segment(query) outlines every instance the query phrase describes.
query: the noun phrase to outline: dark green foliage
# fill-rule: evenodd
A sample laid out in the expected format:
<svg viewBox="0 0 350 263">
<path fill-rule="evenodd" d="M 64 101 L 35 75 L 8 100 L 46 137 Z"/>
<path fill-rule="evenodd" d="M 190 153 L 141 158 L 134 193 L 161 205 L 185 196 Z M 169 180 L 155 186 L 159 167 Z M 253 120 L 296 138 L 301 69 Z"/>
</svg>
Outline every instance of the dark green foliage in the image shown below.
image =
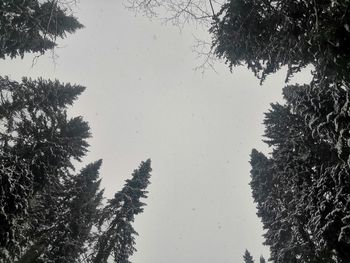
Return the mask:
<svg viewBox="0 0 350 263">
<path fill-rule="evenodd" d="M 349 81 L 348 73 L 350 69 L 350 26 L 349 1 L 345 0 L 335 1 L 330 0 L 320 1 L 296 1 L 268 0 L 264 1 L 254 0 L 229 0 L 222 8 L 215 18 L 211 30 L 213 37 L 213 46 L 218 57 L 224 58 L 231 68 L 238 65 L 245 64 L 263 81 L 268 74 L 273 73 L 283 66 L 288 66 L 288 77 L 294 73 L 299 71 L 308 64 L 314 65 L 318 73 L 323 76 L 330 76 L 334 79 L 345 79 Z"/>
<path fill-rule="evenodd" d="M 38 52 L 42 54 L 47 50 L 55 47 L 56 37 L 64 38 L 67 33 L 72 33 L 83 26 L 72 16 L 67 14 L 68 10 L 60 5 L 57 0 L 48 0 L 44 1 L 34 0 L 2 0 L 0 3 L 0 58 L 4 58 L 9 55 L 12 58 L 19 56 L 23 57 L 26 52 Z"/>
<path fill-rule="evenodd" d="M 246 250 L 244 256 L 243 254 L 244 263 L 254 263 L 254 259 L 253 258 L 249 252 L 250 251 Z"/>
<path fill-rule="evenodd" d="M 257 204 L 258 214 L 266 230 L 266 243 L 271 249 L 271 259 L 276 262 L 349 262 L 350 258 L 350 233 L 348 229 L 348 219 L 350 215 L 350 208 L 348 202 L 350 195 L 349 167 L 348 162 L 349 154 L 347 142 L 348 125 L 348 92 L 340 87 L 330 86 L 327 90 L 318 88 L 314 81 L 311 85 L 297 86 L 287 86 L 284 91 L 287 102 L 285 106 L 277 104 L 272 105 L 272 109 L 266 116 L 264 123 L 266 127 L 265 135 L 266 141 L 273 149 L 270 159 L 255 150 L 251 154 L 252 176 L 251 185 L 254 199 Z"/>
<path fill-rule="evenodd" d="M 100 221 L 100 228 L 102 232 L 95 246 L 95 254 L 92 260 L 93 263 L 107 263 L 107 260 L 111 255 L 116 263 L 130 263 L 129 258 L 136 250 L 134 247 L 135 242 L 133 236 L 137 234 L 131 224 L 134 220 L 136 215 L 142 212 L 145 204 L 140 201 L 141 198 L 146 198 L 147 191 L 145 190 L 149 183 L 151 168 L 151 162 L 149 159 L 146 161 L 141 163 L 139 169 L 134 171 L 131 179 L 126 180 L 126 183 L 121 191 L 115 194 L 114 198 L 108 201 L 108 204 L 104 207 Z"/>
</svg>

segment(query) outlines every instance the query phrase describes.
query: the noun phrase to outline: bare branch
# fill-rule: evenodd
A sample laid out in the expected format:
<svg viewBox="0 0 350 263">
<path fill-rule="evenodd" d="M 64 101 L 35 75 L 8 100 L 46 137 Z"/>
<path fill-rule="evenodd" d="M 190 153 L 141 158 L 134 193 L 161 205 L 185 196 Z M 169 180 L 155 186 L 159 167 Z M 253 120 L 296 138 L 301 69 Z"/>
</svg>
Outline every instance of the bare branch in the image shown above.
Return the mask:
<svg viewBox="0 0 350 263">
<path fill-rule="evenodd" d="M 224 2 L 224 0 L 126 0 L 125 7 L 137 15 L 143 15 L 151 19 L 156 18 L 165 24 L 170 24 L 176 26 L 181 30 L 187 25 L 199 26 L 207 31 L 212 25 L 217 13 L 215 10 L 219 10 Z M 214 66 L 216 59 L 212 49 L 212 43 L 209 41 L 204 39 L 200 39 L 194 36 L 194 44 L 192 49 L 198 59 L 202 61 L 199 66 L 194 69 L 203 71 L 202 72 L 209 68 L 215 71 Z"/>
</svg>

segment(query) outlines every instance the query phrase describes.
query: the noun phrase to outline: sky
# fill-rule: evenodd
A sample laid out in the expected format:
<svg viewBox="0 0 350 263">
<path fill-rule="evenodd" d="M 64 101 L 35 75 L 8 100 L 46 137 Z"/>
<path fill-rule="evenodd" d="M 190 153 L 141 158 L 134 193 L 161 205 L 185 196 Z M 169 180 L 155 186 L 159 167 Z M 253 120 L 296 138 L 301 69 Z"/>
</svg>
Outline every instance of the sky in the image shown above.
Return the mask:
<svg viewBox="0 0 350 263">
<path fill-rule="evenodd" d="M 252 73 L 243 67 L 235 68 L 232 73 L 222 61 L 216 64 L 216 72 L 207 69 L 204 73 L 193 69 L 201 63 L 192 51 L 193 35 L 208 38 L 204 29 L 188 26 L 180 32 L 178 28 L 170 25 L 163 25 L 158 21 L 136 16 L 125 8 L 119 0 L 83 0 L 74 9 L 75 14 L 86 27 L 63 40 L 58 41 L 59 47 L 41 57 L 33 64 L 33 56 L 28 54 L 22 59 L 0 61 L 1 74 L 18 81 L 24 76 L 34 78 L 43 77 L 82 85 L 88 88 L 70 110 L 72 116 L 81 115 L 90 123 L 92 134 L 90 151 L 83 164 L 102 158 L 104 163 L 101 171 L 102 183 L 107 197 L 112 197 L 114 193 L 122 188 L 124 182 L 143 159 L 151 158 L 153 171 L 144 213 L 137 216 L 134 226 L 139 235 L 136 240 L 137 251 L 131 259 L 132 263 L 224 263 L 243 262 L 242 255 L 247 248 L 257 260 L 261 254 L 268 257 L 268 248 L 263 245 L 263 230 L 252 199 L 249 185 L 250 175 L 249 155 L 253 147 L 268 154 L 269 150 L 261 141 L 264 128 L 261 123 L 270 103 L 280 101 L 285 75 L 283 70 L 268 78 L 261 87 Z M 299 75 L 294 81 L 305 82 L 310 78 L 307 72 Z"/>
</svg>

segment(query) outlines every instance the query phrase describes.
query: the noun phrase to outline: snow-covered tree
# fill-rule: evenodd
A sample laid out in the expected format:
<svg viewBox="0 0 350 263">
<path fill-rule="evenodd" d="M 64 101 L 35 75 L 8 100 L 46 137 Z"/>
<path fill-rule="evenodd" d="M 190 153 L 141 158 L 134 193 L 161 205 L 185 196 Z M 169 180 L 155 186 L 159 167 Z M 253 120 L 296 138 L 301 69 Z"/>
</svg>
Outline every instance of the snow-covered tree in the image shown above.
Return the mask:
<svg viewBox="0 0 350 263">
<path fill-rule="evenodd" d="M 12 58 L 18 56 L 23 57 L 26 52 L 38 52 L 42 54 L 47 50 L 55 47 L 57 37 L 64 38 L 67 33 L 73 33 L 82 26 L 75 17 L 69 14 L 68 6 L 62 4 L 64 1 L 50 0 L 43 0 L 45 1 L 33 0 L 16 1 L 10 0 L 2 0 L 0 3 L 0 58 L 4 58 L 8 56 Z"/>
<path fill-rule="evenodd" d="M 23 79 L 21 83 L 0 77 L 0 261 L 4 263 L 42 263 L 105 262 L 111 254 L 117 262 L 128 262 L 128 257 L 135 251 L 134 230 L 132 226 L 135 216 L 143 211 L 144 204 L 139 200 L 146 197 L 151 169 L 149 160 L 142 162 L 139 168 L 126 183 L 122 190 L 115 195 L 104 208 L 100 207 L 103 193 L 100 189 L 99 171 L 102 160 L 89 164 L 78 173 L 74 172 L 73 160 L 79 161 L 86 155 L 88 144 L 86 140 L 90 136 L 88 124 L 80 117 L 68 118 L 67 109 L 83 91 L 84 87 L 52 81 Z"/>
<path fill-rule="evenodd" d="M 57 182 L 56 187 L 52 190 L 53 187 L 47 187 L 48 190 L 42 192 L 35 197 L 31 210 L 29 221 L 31 227 L 27 230 L 25 234 L 31 237 L 30 241 L 18 263 L 45 262 L 58 262 L 62 263 L 77 262 L 80 257 L 87 251 L 89 244 L 93 238 L 92 232 L 91 232 L 93 225 L 97 223 L 103 192 L 99 190 L 100 181 L 98 178 L 98 172 L 102 162 L 100 160 L 87 166 L 77 175 L 70 176 L 61 183 Z"/>
<path fill-rule="evenodd" d="M 348 0 L 298 1 L 269 0 L 265 1 L 249 0 L 228 0 L 218 13 L 211 29 L 213 37 L 213 45 L 217 56 L 226 60 L 230 67 L 245 64 L 263 81 L 268 74 L 275 72 L 283 66 L 288 66 L 288 77 L 292 74 L 299 71 L 308 64 L 314 65 L 318 73 L 329 78 L 349 81 L 350 59 L 350 25 L 349 4 Z"/>
<path fill-rule="evenodd" d="M 66 111 L 68 107 L 85 88 L 77 85 L 62 84 L 57 81 L 45 81 L 41 79 L 35 81 L 24 78 L 21 83 L 0 77 L 0 160 L 1 164 L 0 213 L 1 222 L 0 227 L 1 242 L 0 247 L 0 255 L 4 258 L 12 258 L 21 254 L 21 244 L 26 238 L 21 233 L 27 226 L 28 209 L 33 201 L 34 197 L 40 192 L 47 191 L 49 185 L 55 185 L 66 177 L 74 159 L 78 160 L 85 155 L 88 144 L 86 140 L 90 135 L 87 123 L 83 121 L 81 117 L 68 118 Z"/>
<path fill-rule="evenodd" d="M 139 200 L 146 197 L 147 192 L 146 189 L 149 184 L 149 181 L 151 169 L 151 162 L 149 158 L 147 161 L 141 163 L 138 170 L 133 171 L 132 178 L 127 180 L 122 190 L 116 193 L 113 199 L 109 200 L 107 205 L 103 208 L 99 226 L 101 232 L 95 246 L 93 256 L 91 262 L 96 263 L 107 263 L 108 259 L 111 255 L 115 263 L 130 263 L 129 258 L 136 250 L 134 246 L 135 242 L 133 237 L 137 234 L 132 225 L 136 215 L 143 212 L 144 203 Z"/>
<path fill-rule="evenodd" d="M 272 147 L 272 153 L 268 158 L 254 149 L 251 156 L 251 185 L 254 199 L 257 204 L 258 214 L 266 230 L 265 237 L 266 243 L 271 249 L 271 259 L 275 262 L 349 262 L 349 241 L 348 220 L 350 211 L 347 201 L 350 197 L 348 164 L 349 154 L 347 143 L 348 115 L 347 110 L 349 97 L 346 89 L 330 86 L 327 90 L 311 86 L 317 84 L 298 86 L 287 86 L 284 91 L 286 101 L 286 105 L 273 104 L 265 119 L 265 142 Z"/>
</svg>

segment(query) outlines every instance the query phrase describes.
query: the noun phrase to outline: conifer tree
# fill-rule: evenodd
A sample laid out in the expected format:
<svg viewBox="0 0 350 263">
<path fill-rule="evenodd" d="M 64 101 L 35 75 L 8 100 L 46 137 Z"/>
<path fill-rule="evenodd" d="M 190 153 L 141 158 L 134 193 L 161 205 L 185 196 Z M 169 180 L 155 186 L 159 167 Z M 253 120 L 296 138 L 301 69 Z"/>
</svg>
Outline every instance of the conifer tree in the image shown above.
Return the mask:
<svg viewBox="0 0 350 263">
<path fill-rule="evenodd" d="M 273 104 L 271 112 L 267 113 L 264 123 L 266 128 L 265 134 L 267 143 L 273 148 L 270 159 L 253 149 L 251 160 L 252 169 L 251 174 L 252 179 L 251 184 L 254 199 L 257 204 L 258 215 L 262 220 L 266 232 L 265 236 L 267 245 L 271 247 L 271 259 L 275 262 L 349 262 L 349 246 L 347 241 L 349 237 L 348 225 L 349 209 L 347 201 L 350 195 L 348 177 L 348 158 L 347 146 L 341 143 L 347 141 L 347 91 L 340 88 L 334 88 L 327 90 L 321 89 L 307 85 L 299 86 L 287 86 L 284 92 L 287 103 L 286 105 Z"/>
<path fill-rule="evenodd" d="M 295 86 L 289 86 L 285 88 L 284 93 L 286 99 L 296 113 L 303 117 L 304 123 L 310 131 L 313 138 L 317 139 L 319 144 L 325 144 L 324 150 L 317 152 L 323 160 L 319 165 L 313 167 L 317 172 L 317 176 L 310 189 L 310 193 L 313 197 L 309 202 L 310 212 L 312 216 L 309 224 L 312 231 L 315 242 L 334 251 L 341 262 L 346 262 L 350 261 L 350 246 L 348 241 L 350 237 L 349 225 L 350 209 L 346 200 L 350 199 L 349 162 L 349 119 L 349 94 L 348 90 L 336 85 L 332 85 L 329 89 L 325 90 L 317 88 L 317 83 L 312 82 L 311 85 Z M 326 148 L 333 153 L 326 160 L 327 153 Z"/>
<path fill-rule="evenodd" d="M 55 188 L 56 192 L 50 192 L 50 195 L 39 194 L 36 198 L 34 207 L 31 208 L 30 218 L 31 228 L 27 230 L 26 235 L 31 236 L 30 244 L 19 261 L 21 263 L 44 262 L 60 262 L 64 263 L 75 262 L 86 252 L 89 244 L 93 238 L 91 230 L 93 225 L 96 225 L 99 214 L 99 207 L 101 203 L 103 192 L 99 190 L 100 181 L 98 178 L 98 171 L 101 165 L 102 161 L 100 160 L 85 167 L 78 175 L 70 176 L 64 183 L 60 185 L 60 189 Z"/>
<path fill-rule="evenodd" d="M 35 53 L 38 52 L 42 54 L 47 50 L 56 46 L 56 37 L 64 38 L 67 33 L 73 33 L 78 29 L 82 28 L 82 26 L 75 17 L 68 14 L 68 9 L 61 5 L 59 1 L 55 0 L 43 0 L 45 1 L 33 0 L 16 1 L 10 0 L 2 0 L 0 3 L 0 58 L 4 58 L 7 56 L 13 58 L 18 56 L 23 57 L 24 53 L 31 52 Z"/>
<path fill-rule="evenodd" d="M 330 0 L 322 1 L 281 1 L 231 0 L 224 4 L 216 16 L 211 31 L 213 38 L 213 45 L 217 56 L 226 60 L 230 67 L 245 64 L 262 80 L 269 74 L 275 72 L 283 66 L 288 66 L 288 77 L 292 74 L 299 71 L 308 64 L 314 65 L 318 73 L 329 78 L 349 81 L 350 57 L 349 53 L 350 32 L 349 2 L 345 0 L 335 1 Z"/>
<path fill-rule="evenodd" d="M 46 192 L 54 200 L 54 188 L 68 176 L 68 169 L 73 168 L 72 159 L 80 160 L 85 154 L 88 145 L 86 139 L 90 136 L 88 124 L 79 117 L 69 119 L 66 112 L 67 106 L 71 105 L 84 88 L 78 85 L 62 84 L 57 81 L 53 82 L 40 79 L 36 81 L 24 78 L 21 83 L 0 77 L 0 134 L 1 160 L 0 216 L 0 234 L 1 238 L 0 251 L 1 258 L 6 262 L 21 255 L 22 251 L 20 242 L 25 243 L 27 238 L 22 235 L 27 225 L 28 210 L 38 193 L 42 195 Z"/>
<path fill-rule="evenodd" d="M 149 183 L 151 168 L 151 162 L 149 158 L 147 161 L 141 163 L 138 170 L 133 171 L 132 178 L 127 180 L 122 190 L 116 193 L 113 199 L 109 200 L 107 205 L 103 208 L 102 215 L 100 219 L 100 226 L 101 232 L 94 248 L 94 254 L 92 258 L 92 263 L 107 263 L 108 259 L 111 255 L 115 263 L 130 263 L 129 258 L 136 250 L 134 246 L 135 242 L 133 237 L 137 234 L 132 225 L 136 215 L 142 212 L 145 204 L 140 201 L 141 198 L 146 198 L 147 193 L 146 189 Z"/>
<path fill-rule="evenodd" d="M 247 263 L 254 263 L 254 259 L 253 258 L 249 252 L 250 251 L 246 250 L 244 255 L 243 256 L 244 262 Z"/>
<path fill-rule="evenodd" d="M 265 258 L 262 256 L 260 256 L 260 263 L 266 263 Z"/>
</svg>

